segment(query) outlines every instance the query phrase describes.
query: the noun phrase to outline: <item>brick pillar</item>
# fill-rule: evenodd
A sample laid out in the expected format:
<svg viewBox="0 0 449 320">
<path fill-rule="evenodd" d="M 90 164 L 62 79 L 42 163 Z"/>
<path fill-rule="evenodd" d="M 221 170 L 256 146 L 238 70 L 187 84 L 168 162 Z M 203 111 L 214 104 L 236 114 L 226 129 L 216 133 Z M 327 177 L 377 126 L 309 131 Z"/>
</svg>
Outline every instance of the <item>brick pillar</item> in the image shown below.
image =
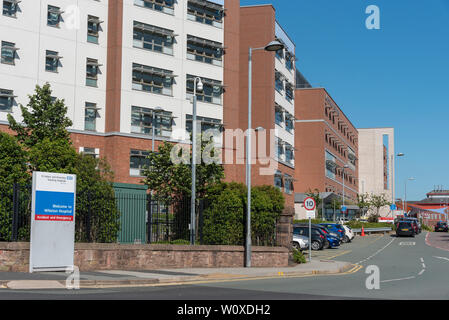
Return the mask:
<svg viewBox="0 0 449 320">
<path fill-rule="evenodd" d="M 291 249 L 291 246 L 293 231 L 294 208 L 290 207 L 286 207 L 281 214 L 278 221 L 276 228 L 276 241 L 278 246 L 286 247 Z"/>
</svg>

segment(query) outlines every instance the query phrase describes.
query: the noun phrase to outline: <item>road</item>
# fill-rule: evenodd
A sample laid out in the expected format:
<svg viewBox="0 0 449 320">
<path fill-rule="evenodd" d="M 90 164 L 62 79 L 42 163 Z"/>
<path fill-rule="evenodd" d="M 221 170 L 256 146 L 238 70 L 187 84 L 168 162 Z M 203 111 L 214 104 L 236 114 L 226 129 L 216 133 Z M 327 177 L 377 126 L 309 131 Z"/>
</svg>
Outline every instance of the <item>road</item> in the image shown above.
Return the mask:
<svg viewBox="0 0 449 320">
<path fill-rule="evenodd" d="M 295 277 L 278 277 L 270 279 L 234 280 L 217 282 L 212 280 L 205 283 L 198 284 L 163 286 L 153 286 L 132 288 L 65 290 L 20 290 L 0 289 L 0 299 L 107 299 L 196 300 L 262 300 L 345 299 L 449 299 L 449 278 L 447 274 L 449 267 L 449 233 L 429 233 L 425 232 L 413 238 L 397 238 L 391 235 L 358 237 L 351 243 L 345 244 L 337 249 L 332 249 L 312 253 L 316 257 L 351 262 L 358 267 L 344 274 L 334 275 L 319 275 Z M 379 289 L 368 289 L 366 285 L 367 279 L 371 274 L 364 273 L 374 265 L 379 271 Z"/>
</svg>

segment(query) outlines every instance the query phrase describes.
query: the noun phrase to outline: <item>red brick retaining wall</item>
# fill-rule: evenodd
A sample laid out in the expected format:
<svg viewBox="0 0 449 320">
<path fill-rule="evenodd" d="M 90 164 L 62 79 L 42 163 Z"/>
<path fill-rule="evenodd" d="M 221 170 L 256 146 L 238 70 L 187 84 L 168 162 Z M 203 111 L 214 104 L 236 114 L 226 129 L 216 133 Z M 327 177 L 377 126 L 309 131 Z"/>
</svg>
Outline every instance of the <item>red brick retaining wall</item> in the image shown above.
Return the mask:
<svg viewBox="0 0 449 320">
<path fill-rule="evenodd" d="M 177 245 L 134 245 L 112 244 L 98 244 L 76 243 L 75 248 L 74 264 L 82 271 L 103 270 L 148 270 L 166 268 L 198 268 L 229 267 L 244 267 L 244 247 L 238 246 L 199 246 Z M 29 272 L 29 243 L 14 243 L 0 242 L 0 271 Z M 283 267 L 288 266 L 288 249 L 281 247 L 252 247 L 252 267 Z"/>
</svg>

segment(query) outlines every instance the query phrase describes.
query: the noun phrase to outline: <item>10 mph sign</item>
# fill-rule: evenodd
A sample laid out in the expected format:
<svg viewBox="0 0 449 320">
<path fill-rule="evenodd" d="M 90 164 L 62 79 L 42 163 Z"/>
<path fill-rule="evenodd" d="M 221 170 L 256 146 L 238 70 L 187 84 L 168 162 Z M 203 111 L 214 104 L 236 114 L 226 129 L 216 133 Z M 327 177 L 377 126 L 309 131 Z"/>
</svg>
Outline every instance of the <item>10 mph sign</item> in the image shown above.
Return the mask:
<svg viewBox="0 0 449 320">
<path fill-rule="evenodd" d="M 315 218 L 316 200 L 310 197 L 308 197 L 304 199 L 304 208 L 306 209 L 307 217 L 308 218 Z"/>
</svg>

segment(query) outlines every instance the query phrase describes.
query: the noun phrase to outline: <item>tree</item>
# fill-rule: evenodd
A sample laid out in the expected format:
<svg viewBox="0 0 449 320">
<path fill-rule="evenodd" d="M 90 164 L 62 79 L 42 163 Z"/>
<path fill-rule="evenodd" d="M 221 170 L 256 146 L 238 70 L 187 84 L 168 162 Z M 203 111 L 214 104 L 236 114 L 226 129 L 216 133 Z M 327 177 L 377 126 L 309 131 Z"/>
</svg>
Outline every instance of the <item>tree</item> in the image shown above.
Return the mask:
<svg viewBox="0 0 449 320">
<path fill-rule="evenodd" d="M 20 104 L 23 120 L 20 125 L 12 116 L 8 115 L 9 126 L 15 133 L 16 144 L 20 149 L 25 161 L 21 160 L 20 169 L 24 181 L 30 183 L 32 171 L 56 172 L 77 175 L 76 228 L 76 241 L 86 241 L 86 215 L 91 212 L 91 229 L 90 240 L 100 242 L 116 242 L 119 225 L 119 212 L 116 205 L 112 180 L 113 175 L 105 159 L 95 159 L 86 155 L 78 154 L 72 144 L 67 128 L 72 125 L 72 121 L 66 116 L 67 110 L 63 100 L 52 98 L 51 86 L 47 83 L 43 87 L 37 86 L 34 94 L 29 96 L 28 109 Z M 17 149 L 15 154 L 20 154 Z"/>
<path fill-rule="evenodd" d="M 362 211 L 362 215 L 363 217 L 366 213 L 371 207 L 370 197 L 368 193 L 363 193 L 365 194 L 358 194 L 357 197 L 357 205 L 360 209 Z"/>
<path fill-rule="evenodd" d="M 64 103 L 64 99 L 53 99 L 50 86 L 47 82 L 42 88 L 37 84 L 33 95 L 29 95 L 28 109 L 21 104 L 19 105 L 21 110 L 23 120 L 22 121 L 23 125 L 19 123 L 13 118 L 11 114 L 8 114 L 9 127 L 16 132 L 16 137 L 20 143 L 29 148 L 35 145 L 46 138 L 53 140 L 60 140 L 70 141 L 70 134 L 66 129 L 72 125 L 72 121 L 66 116 L 67 112 L 67 108 Z"/>
<path fill-rule="evenodd" d="M 9 241 L 11 238 L 12 216 L 13 206 L 12 202 L 13 184 L 16 183 L 22 185 L 28 181 L 28 175 L 26 171 L 26 157 L 25 153 L 15 139 L 15 138 L 6 133 L 0 132 L 0 240 L 5 241 Z"/>
<path fill-rule="evenodd" d="M 149 189 L 154 191 L 158 199 L 170 204 L 177 200 L 183 199 L 191 196 L 191 167 L 190 163 L 192 155 L 189 151 L 189 163 L 174 163 L 172 157 L 172 151 L 176 151 L 173 144 L 168 142 L 163 142 L 159 147 L 157 152 L 150 152 L 148 158 L 149 162 L 149 166 L 145 168 L 143 173 L 144 177 L 143 183 L 148 185 Z M 219 164 L 214 163 L 206 164 L 203 162 L 197 164 L 196 171 L 196 199 L 204 199 L 209 188 L 213 185 L 221 182 L 224 177 L 224 168 Z M 206 148 L 206 144 L 202 143 L 202 152 Z M 180 154 L 183 151 L 179 150 Z"/>
<path fill-rule="evenodd" d="M 389 201 L 384 193 L 380 193 L 382 194 L 371 194 L 370 197 L 370 202 L 372 209 L 376 209 L 375 213 L 370 215 L 369 220 L 369 222 L 378 222 L 380 208 L 391 204 L 391 202 Z"/>
</svg>

